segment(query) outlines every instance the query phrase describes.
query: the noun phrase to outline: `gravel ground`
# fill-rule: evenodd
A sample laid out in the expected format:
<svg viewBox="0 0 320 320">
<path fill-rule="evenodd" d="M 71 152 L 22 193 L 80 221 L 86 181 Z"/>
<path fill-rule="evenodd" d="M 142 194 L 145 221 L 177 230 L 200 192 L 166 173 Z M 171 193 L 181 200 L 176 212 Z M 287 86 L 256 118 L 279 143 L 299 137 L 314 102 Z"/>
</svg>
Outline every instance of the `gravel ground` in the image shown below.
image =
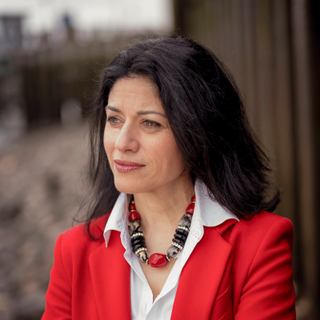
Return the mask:
<svg viewBox="0 0 320 320">
<path fill-rule="evenodd" d="M 87 146 L 86 127 L 83 123 L 66 128 L 57 126 L 37 130 L 23 136 L 19 140 L 0 150 L 0 320 L 31 320 L 40 319 L 45 305 L 45 294 L 49 280 L 50 270 L 53 263 L 53 251 L 56 238 L 62 232 L 75 224 L 73 217 L 79 216 L 79 207 L 86 194 L 85 173 L 85 167 L 87 159 Z"/>
</svg>

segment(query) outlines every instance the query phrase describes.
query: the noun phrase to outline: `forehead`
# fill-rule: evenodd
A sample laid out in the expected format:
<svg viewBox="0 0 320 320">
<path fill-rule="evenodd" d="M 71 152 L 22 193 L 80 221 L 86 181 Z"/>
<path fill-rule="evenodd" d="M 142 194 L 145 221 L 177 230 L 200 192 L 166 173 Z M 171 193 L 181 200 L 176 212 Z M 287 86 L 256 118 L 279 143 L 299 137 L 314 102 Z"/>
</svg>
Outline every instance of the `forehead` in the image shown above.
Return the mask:
<svg viewBox="0 0 320 320">
<path fill-rule="evenodd" d="M 159 95 L 159 91 L 156 85 L 149 78 L 141 76 L 137 76 L 135 77 L 127 77 L 118 79 L 113 86 L 109 94 L 108 105 L 115 107 L 120 107 L 124 104 L 128 105 L 136 105 L 142 107 L 148 107 L 152 106 L 163 109 L 161 101 Z"/>
</svg>

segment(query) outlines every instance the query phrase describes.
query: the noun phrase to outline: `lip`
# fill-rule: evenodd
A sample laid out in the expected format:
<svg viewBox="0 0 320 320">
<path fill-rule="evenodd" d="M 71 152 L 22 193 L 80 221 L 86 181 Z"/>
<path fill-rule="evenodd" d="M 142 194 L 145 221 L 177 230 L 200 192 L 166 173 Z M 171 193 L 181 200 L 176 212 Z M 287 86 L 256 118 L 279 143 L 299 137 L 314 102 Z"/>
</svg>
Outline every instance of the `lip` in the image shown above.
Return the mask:
<svg viewBox="0 0 320 320">
<path fill-rule="evenodd" d="M 125 173 L 137 170 L 143 167 L 145 165 L 141 165 L 141 164 L 129 161 L 119 160 L 114 160 L 115 166 L 118 172 Z"/>
</svg>

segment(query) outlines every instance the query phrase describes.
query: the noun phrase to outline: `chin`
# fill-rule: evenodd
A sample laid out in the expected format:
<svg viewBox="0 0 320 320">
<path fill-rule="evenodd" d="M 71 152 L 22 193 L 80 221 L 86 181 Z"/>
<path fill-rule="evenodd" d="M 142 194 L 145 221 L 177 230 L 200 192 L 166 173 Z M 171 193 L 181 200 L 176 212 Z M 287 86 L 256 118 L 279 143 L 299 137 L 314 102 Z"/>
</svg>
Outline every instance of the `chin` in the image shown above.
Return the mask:
<svg viewBox="0 0 320 320">
<path fill-rule="evenodd" d="M 114 181 L 115 186 L 118 191 L 123 193 L 130 194 L 135 194 L 146 193 L 151 191 L 157 189 L 158 185 L 144 179 L 135 177 L 131 179 L 127 178 L 123 179 L 115 178 Z"/>
<path fill-rule="evenodd" d="M 122 179 L 117 179 L 115 179 L 114 183 L 117 190 L 120 192 L 128 194 L 132 194 L 139 193 L 141 192 L 136 180 L 130 181 L 128 181 L 130 179 L 123 179 L 123 180 L 127 180 L 125 181 L 121 181 Z"/>
</svg>

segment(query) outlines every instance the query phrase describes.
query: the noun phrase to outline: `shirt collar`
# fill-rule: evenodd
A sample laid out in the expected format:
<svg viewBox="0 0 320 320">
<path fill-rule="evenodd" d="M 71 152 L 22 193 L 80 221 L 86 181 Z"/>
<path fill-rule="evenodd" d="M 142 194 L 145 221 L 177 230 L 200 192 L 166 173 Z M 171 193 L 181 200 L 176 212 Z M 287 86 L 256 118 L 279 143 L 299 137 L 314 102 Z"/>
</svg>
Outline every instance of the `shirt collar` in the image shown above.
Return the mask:
<svg viewBox="0 0 320 320">
<path fill-rule="evenodd" d="M 214 198 L 215 197 L 209 195 L 209 191 L 203 182 L 198 179 L 195 184 L 195 189 L 196 201 L 191 229 L 196 236 L 202 237 L 203 231 L 203 226 L 210 227 L 214 227 L 219 225 L 229 219 L 235 219 L 239 221 L 236 215 L 232 213 L 218 203 Z M 105 241 L 107 247 L 112 230 L 120 231 L 122 242 L 126 249 L 127 246 L 130 242 L 129 235 L 127 231 L 128 212 L 129 200 L 130 196 L 121 192 L 112 210 L 105 227 L 104 234 Z"/>
<path fill-rule="evenodd" d="M 129 201 L 129 195 L 122 193 L 121 192 L 111 212 L 108 220 L 105 227 L 104 234 L 105 241 L 107 247 L 110 237 L 112 229 L 113 230 L 121 232 L 121 238 L 126 234 L 129 232 L 123 232 L 128 229 L 127 228 L 128 219 L 129 211 L 128 213 Z"/>
</svg>

